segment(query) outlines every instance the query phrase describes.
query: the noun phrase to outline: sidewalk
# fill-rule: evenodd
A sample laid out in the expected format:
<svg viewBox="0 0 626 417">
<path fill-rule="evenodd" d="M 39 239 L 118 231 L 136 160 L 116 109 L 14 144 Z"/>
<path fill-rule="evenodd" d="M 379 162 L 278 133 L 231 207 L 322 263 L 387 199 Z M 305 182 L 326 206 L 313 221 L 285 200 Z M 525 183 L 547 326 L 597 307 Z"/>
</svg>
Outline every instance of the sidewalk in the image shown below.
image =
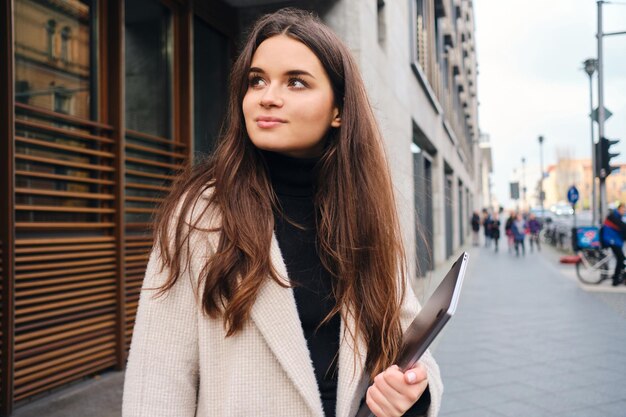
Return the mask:
<svg viewBox="0 0 626 417">
<path fill-rule="evenodd" d="M 545 417 L 626 417 L 626 320 L 623 314 L 626 298 L 624 291 L 607 289 L 605 293 L 583 291 L 577 283 L 573 265 L 558 265 L 558 253 L 550 249 L 518 258 L 506 252 L 506 241 L 499 254 L 482 247 L 469 249 L 470 261 L 457 312 L 439 338 L 434 354 L 441 368 L 445 386 L 441 417 L 511 417 L 522 416 Z M 435 275 L 446 273 L 437 271 Z"/>
<path fill-rule="evenodd" d="M 542 253 L 517 258 L 507 253 L 506 246 L 498 255 L 485 248 L 469 248 L 470 261 L 457 313 L 431 348 L 441 368 L 445 387 L 441 417 L 512 417 L 521 416 L 544 417 L 626 417 L 626 290 L 601 287 L 605 292 L 586 292 L 580 288 L 572 265 L 558 265 L 559 253 L 546 247 Z M 12 417 L 119 417 L 121 413 L 121 398 L 124 372 L 108 372 L 97 378 L 87 380 L 18 408 Z M 433 291 L 448 269 L 455 256 L 425 279 L 418 282 L 418 291 L 423 291 L 422 300 Z"/>
</svg>

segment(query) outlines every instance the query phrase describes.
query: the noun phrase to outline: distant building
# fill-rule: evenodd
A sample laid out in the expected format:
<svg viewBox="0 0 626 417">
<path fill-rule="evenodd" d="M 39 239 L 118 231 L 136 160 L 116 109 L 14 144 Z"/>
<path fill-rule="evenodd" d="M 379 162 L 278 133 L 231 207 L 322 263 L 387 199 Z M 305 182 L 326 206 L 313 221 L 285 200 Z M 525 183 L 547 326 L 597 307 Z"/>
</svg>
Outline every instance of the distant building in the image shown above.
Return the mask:
<svg viewBox="0 0 626 417">
<path fill-rule="evenodd" d="M 417 276 L 418 262 L 422 274 L 447 260 L 466 243 L 471 212 L 490 201 L 491 152 L 487 141 L 479 141 L 476 51 L 472 0 L 363 1 L 359 0 L 288 1 L 252 0 L 10 0 L 0 7 L 0 227 L 2 290 L 0 400 L 0 412 L 8 416 L 15 405 L 60 386 L 110 368 L 123 369 L 132 335 L 140 288 L 152 240 L 150 229 L 153 211 L 170 188 L 173 175 L 187 163 L 212 151 L 224 112 L 230 66 L 243 33 L 258 16 L 287 5 L 315 10 L 340 36 L 356 56 L 385 138 L 412 275 Z"/>
<path fill-rule="evenodd" d="M 592 165 L 590 159 L 562 159 L 557 164 L 549 165 L 547 169 L 547 176 L 544 180 L 545 201 L 543 205 L 547 208 L 561 202 L 567 202 L 567 190 L 574 184 L 579 191 L 580 198 L 577 207 L 580 209 L 591 209 L 592 183 Z M 626 202 L 626 164 L 619 164 L 620 170 L 609 175 L 606 180 L 607 203 L 620 202 Z M 599 196 L 599 187 L 596 194 Z"/>
</svg>

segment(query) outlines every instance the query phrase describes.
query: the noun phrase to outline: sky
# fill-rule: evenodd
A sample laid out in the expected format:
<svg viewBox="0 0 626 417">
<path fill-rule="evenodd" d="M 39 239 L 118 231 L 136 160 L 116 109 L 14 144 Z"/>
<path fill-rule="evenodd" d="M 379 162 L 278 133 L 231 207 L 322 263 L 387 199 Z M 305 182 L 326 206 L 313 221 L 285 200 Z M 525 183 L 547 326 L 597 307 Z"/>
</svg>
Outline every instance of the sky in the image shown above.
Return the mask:
<svg viewBox="0 0 626 417">
<path fill-rule="evenodd" d="M 544 169 L 557 161 L 558 155 L 568 155 L 574 158 L 591 158 L 591 138 L 589 112 L 589 77 L 582 69 L 583 60 L 597 57 L 597 5 L 595 0 L 474 0 L 475 33 L 478 68 L 479 125 L 482 133 L 490 135 L 493 163 L 493 193 L 503 207 L 513 207 L 513 202 L 509 200 L 509 182 L 523 175 L 530 193 L 540 177 L 540 149 L 537 136 L 544 135 L 543 152 Z M 605 123 L 605 137 L 622 139 L 620 143 L 610 149 L 622 152 L 616 161 L 626 163 L 626 35 L 604 37 L 603 57 L 604 65 L 604 106 L 614 114 Z M 603 32 L 626 31 L 626 0 L 616 0 L 603 5 Z M 594 74 L 594 109 L 597 105 L 597 78 Z M 523 169 L 521 160 L 524 156 L 526 161 Z"/>
</svg>

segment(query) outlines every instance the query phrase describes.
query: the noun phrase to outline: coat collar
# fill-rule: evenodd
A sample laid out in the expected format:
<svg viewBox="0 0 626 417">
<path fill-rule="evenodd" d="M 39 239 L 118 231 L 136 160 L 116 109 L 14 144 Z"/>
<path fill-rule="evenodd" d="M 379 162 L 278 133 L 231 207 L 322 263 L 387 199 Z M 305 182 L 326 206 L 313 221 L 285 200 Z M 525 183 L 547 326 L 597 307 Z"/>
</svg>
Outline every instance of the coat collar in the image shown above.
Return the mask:
<svg viewBox="0 0 626 417">
<path fill-rule="evenodd" d="M 292 289 L 283 287 L 272 279 L 266 279 L 251 310 L 251 318 L 288 376 L 315 416 L 323 417 L 324 413 L 311 359 L 300 321 Z M 354 320 L 349 316 L 345 323 L 341 320 L 341 337 L 338 366 L 339 368 L 336 413 L 338 417 L 348 417 L 354 415 L 360 402 L 360 391 L 364 390 L 367 379 L 363 374 L 365 359 L 365 345 L 359 340 L 359 356 L 355 357 L 355 351 L 349 330 L 354 331 Z M 273 235 L 270 252 L 271 260 L 276 271 L 285 284 L 290 284 L 286 268 L 275 236 Z"/>
</svg>

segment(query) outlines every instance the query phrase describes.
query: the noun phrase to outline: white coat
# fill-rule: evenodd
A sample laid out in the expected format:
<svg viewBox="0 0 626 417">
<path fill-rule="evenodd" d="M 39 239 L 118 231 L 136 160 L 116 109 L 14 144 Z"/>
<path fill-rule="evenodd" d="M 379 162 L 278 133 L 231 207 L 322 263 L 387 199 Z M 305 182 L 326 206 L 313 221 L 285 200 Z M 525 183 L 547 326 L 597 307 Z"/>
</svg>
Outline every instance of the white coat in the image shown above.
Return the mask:
<svg viewBox="0 0 626 417">
<path fill-rule="evenodd" d="M 155 289 L 166 281 L 167 271 L 159 272 L 161 264 L 156 248 L 151 253 L 142 288 L 126 372 L 123 397 L 122 417 L 323 417 L 322 404 L 309 353 L 291 288 L 283 288 L 270 278 L 266 279 L 251 310 L 251 318 L 237 334 L 227 338 L 222 320 L 210 318 L 204 314 L 196 291 L 197 275 L 204 262 L 203 254 L 210 255 L 217 242 L 217 234 L 192 239 L 191 266 L 164 297 L 154 298 Z M 366 390 L 368 377 L 364 372 L 365 345 L 360 341 L 360 356 L 356 355 L 347 329 L 354 329 L 354 320 L 342 320 L 338 367 L 339 371 L 336 406 L 336 417 L 353 417 Z M 438 366 L 428 351 L 421 360 L 427 370 L 431 400 L 428 416 L 434 417 L 438 415 L 443 388 Z M 402 309 L 402 326 L 406 329 L 418 311 L 419 305 L 409 284 Z M 271 262 L 282 279 L 289 283 L 285 266 L 275 235 L 270 248 Z"/>
</svg>

